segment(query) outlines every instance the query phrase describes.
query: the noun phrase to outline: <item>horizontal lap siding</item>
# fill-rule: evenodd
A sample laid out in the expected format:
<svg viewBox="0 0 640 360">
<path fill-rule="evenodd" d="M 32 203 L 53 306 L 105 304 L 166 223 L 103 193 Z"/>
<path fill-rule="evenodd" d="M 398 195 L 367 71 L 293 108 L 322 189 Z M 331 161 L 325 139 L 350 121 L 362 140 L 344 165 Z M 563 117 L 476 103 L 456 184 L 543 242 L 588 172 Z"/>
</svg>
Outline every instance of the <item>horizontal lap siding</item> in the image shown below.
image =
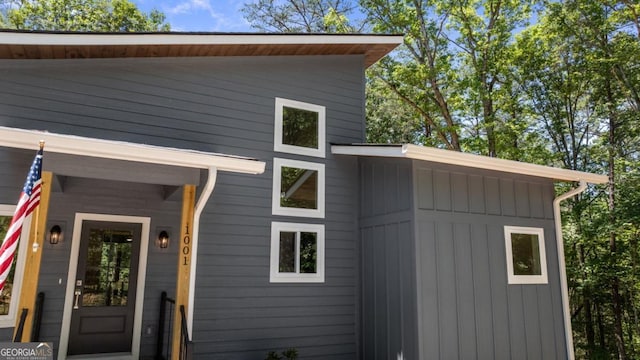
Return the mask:
<svg viewBox="0 0 640 360">
<path fill-rule="evenodd" d="M 301 57 L 77 60 L 49 61 L 5 61 L 0 64 L 0 125 L 198 150 L 217 152 L 258 158 L 268 164 L 263 175 L 238 175 L 219 173 L 216 187 L 202 217 L 197 270 L 193 336 L 197 358 L 244 359 L 264 358 L 269 350 L 297 347 L 301 359 L 351 359 L 357 356 L 357 276 L 359 269 L 359 250 L 356 246 L 357 170 L 355 159 L 335 159 L 328 151 L 325 159 L 273 152 L 273 137 L 275 96 L 326 106 L 328 143 L 362 142 L 364 133 L 362 57 L 357 56 Z M 326 281 L 322 284 L 269 284 L 270 225 L 272 221 L 323 223 L 326 227 Z M 326 215 L 324 219 L 271 216 L 272 162 L 276 157 L 324 163 L 326 167 Z"/>
<path fill-rule="evenodd" d="M 372 159 L 361 159 L 360 164 L 361 217 L 362 287 L 362 358 L 376 360 L 397 359 L 401 354 L 407 359 L 417 359 L 416 322 L 415 318 L 416 308 L 415 264 L 411 207 L 411 163 L 407 161 Z"/>
<path fill-rule="evenodd" d="M 419 303 L 421 359 L 445 359 L 454 358 L 477 359 L 564 359 L 564 343 L 560 285 L 552 210 L 553 182 L 542 179 L 414 161 L 416 204 Z M 504 225 L 538 227 L 544 228 L 549 285 L 507 285 Z"/>
</svg>

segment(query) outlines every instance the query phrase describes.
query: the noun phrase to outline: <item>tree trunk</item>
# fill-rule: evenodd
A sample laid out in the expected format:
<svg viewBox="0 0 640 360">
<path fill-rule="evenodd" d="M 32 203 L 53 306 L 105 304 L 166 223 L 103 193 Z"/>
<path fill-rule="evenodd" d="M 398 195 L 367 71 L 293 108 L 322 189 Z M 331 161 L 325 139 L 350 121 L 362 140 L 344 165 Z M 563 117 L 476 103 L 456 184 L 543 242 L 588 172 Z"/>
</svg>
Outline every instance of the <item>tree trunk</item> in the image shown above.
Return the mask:
<svg viewBox="0 0 640 360">
<path fill-rule="evenodd" d="M 583 293 L 583 304 L 585 311 L 585 330 L 587 341 L 587 358 L 591 358 L 592 352 L 595 347 L 595 334 L 593 321 L 592 306 L 590 299 L 591 295 L 591 291 L 585 289 Z M 585 268 L 585 260 L 584 247 L 581 243 L 579 246 L 579 258 L 580 264 L 583 269 Z"/>
<path fill-rule="evenodd" d="M 615 158 L 617 142 L 616 135 L 617 125 L 615 103 L 610 81 L 607 77 L 605 80 L 605 89 L 607 97 L 609 110 L 609 129 L 608 174 L 609 178 L 608 187 L 609 196 L 608 200 L 608 204 L 610 215 L 610 223 L 614 225 L 616 221 L 615 210 Z M 622 301 L 619 291 L 619 280 L 618 275 L 614 273 L 611 279 L 611 291 L 613 307 L 614 323 L 614 335 L 618 352 L 618 360 L 627 360 L 622 323 Z M 617 263 L 617 235 L 615 230 L 611 230 L 609 240 L 609 245 L 612 256 L 613 266 Z"/>
<path fill-rule="evenodd" d="M 604 324 L 600 307 L 599 303 L 596 302 L 595 306 L 597 315 L 597 319 L 599 336 L 599 346 L 602 351 L 606 350 L 605 333 L 606 332 Z"/>
</svg>

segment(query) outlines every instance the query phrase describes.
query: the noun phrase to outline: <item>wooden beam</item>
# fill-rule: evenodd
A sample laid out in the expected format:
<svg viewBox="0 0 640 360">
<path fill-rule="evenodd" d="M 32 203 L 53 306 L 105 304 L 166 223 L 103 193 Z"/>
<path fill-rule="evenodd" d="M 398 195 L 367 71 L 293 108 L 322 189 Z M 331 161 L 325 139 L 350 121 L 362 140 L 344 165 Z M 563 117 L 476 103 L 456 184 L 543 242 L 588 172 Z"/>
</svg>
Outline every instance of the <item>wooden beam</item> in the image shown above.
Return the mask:
<svg viewBox="0 0 640 360">
<path fill-rule="evenodd" d="M 192 261 L 191 254 L 192 244 L 191 242 L 194 217 L 195 203 L 195 185 L 185 185 L 183 191 L 182 218 L 181 223 L 180 238 L 178 244 L 178 263 L 175 301 L 172 349 L 171 360 L 178 360 L 180 349 L 181 323 L 180 306 L 185 306 L 185 314 L 188 309 L 191 261 Z"/>
<path fill-rule="evenodd" d="M 42 254 L 44 247 L 44 243 L 51 191 L 52 180 L 53 176 L 51 172 L 42 171 L 42 182 L 40 202 L 32 217 L 31 224 L 31 228 L 28 239 L 21 239 L 20 241 L 28 240 L 27 252 L 22 283 L 19 305 L 17 314 L 18 314 L 25 308 L 29 310 L 27 316 L 24 326 L 21 342 L 29 342 L 31 337 L 35 304 L 37 292 Z M 17 315 L 14 332 L 17 328 L 21 318 Z M 33 251 L 33 243 L 37 243 L 37 251 Z"/>
</svg>

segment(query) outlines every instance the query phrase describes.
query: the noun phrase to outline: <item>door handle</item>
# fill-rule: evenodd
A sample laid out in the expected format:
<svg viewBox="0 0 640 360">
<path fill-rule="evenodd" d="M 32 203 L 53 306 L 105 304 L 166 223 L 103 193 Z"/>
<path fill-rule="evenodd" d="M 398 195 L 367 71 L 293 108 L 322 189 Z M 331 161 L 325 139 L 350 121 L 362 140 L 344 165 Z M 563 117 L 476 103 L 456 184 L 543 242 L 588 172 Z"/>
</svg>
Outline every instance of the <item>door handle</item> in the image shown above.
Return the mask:
<svg viewBox="0 0 640 360">
<path fill-rule="evenodd" d="M 74 305 L 73 309 L 79 309 L 79 298 L 82 293 L 83 292 L 79 289 L 76 289 L 74 292 L 75 298 Z"/>
</svg>

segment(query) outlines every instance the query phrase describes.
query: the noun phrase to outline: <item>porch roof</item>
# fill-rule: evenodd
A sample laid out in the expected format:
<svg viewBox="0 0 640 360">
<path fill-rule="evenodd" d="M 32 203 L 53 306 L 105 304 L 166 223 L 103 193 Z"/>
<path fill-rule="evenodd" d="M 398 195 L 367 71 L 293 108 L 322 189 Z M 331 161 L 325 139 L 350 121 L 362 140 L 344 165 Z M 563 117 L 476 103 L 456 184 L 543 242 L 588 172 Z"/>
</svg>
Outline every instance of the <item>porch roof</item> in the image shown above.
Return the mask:
<svg viewBox="0 0 640 360">
<path fill-rule="evenodd" d="M 607 175 L 602 175 L 521 162 L 478 155 L 409 144 L 397 145 L 354 144 L 350 145 L 333 145 L 330 150 L 333 154 L 381 157 L 406 158 L 476 168 L 528 175 L 564 181 L 585 181 L 589 183 L 598 184 L 606 183 L 608 179 Z"/>
<path fill-rule="evenodd" d="M 283 34 L 180 32 L 130 33 L 53 32 L 0 30 L 0 59 L 57 59 L 90 58 L 155 57 L 249 56 L 316 55 L 364 55 L 366 68 L 371 65 L 394 49 L 404 41 L 402 35 L 343 34 Z"/>
<path fill-rule="evenodd" d="M 37 149 L 39 141 L 45 141 L 45 151 L 48 152 L 118 160 L 192 168 L 203 169 L 214 167 L 220 171 L 251 174 L 260 174 L 264 172 L 265 162 L 250 158 L 185 149 L 181 149 L 119 141 L 101 139 L 31 130 L 27 130 L 0 126 L 0 146 L 27 149 Z"/>
</svg>

